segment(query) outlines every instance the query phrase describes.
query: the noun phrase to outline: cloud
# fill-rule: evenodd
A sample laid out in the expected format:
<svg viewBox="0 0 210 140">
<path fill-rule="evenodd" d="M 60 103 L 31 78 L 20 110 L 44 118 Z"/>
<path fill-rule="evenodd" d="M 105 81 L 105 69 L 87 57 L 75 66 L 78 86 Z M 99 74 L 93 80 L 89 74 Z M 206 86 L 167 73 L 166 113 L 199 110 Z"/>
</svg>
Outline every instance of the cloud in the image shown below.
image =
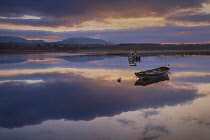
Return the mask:
<svg viewBox="0 0 210 140">
<path fill-rule="evenodd" d="M 163 125 L 153 125 L 149 124 L 144 127 L 144 131 L 142 133 L 143 139 L 141 140 L 152 140 L 157 139 L 169 133 L 169 131 L 167 127 Z"/>
<path fill-rule="evenodd" d="M 189 43 L 206 42 L 210 41 L 209 39 L 210 33 L 210 26 L 198 26 L 192 27 L 178 26 L 168 25 L 170 26 L 156 27 L 149 27 L 140 29 L 132 30 L 103 30 L 81 31 L 59 32 L 55 32 L 39 30 L 14 30 L 0 29 L 0 35 L 5 36 L 16 36 L 28 38 L 33 38 L 48 39 L 50 35 L 51 36 L 58 36 L 60 40 L 61 39 L 64 39 L 72 37 L 92 37 L 97 36 L 98 39 L 104 39 L 104 40 L 109 42 L 124 43 L 174 43 Z"/>
<path fill-rule="evenodd" d="M 209 35 L 210 17 L 208 8 L 210 4 L 210 0 L 191 0 L 190 2 L 181 0 L 171 1 L 173 0 L 102 0 L 35 0 L 37 1 L 29 0 L 21 0 L 17 1 L 13 0 L 1 0 L 0 11 L 0 25 L 1 31 L 0 35 L 10 34 L 10 36 L 15 36 L 24 37 L 30 39 L 42 39 L 46 41 L 57 41 L 72 37 L 88 37 L 100 39 L 103 39 L 109 42 L 124 43 L 192 43 L 209 42 Z M 1 29 L 14 29 L 12 30 L 3 30 Z"/>
<path fill-rule="evenodd" d="M 131 126 L 135 124 L 136 122 L 132 120 L 126 119 L 118 119 L 117 121 L 121 124 L 126 127 L 127 126 Z"/>
<path fill-rule="evenodd" d="M 29 0 L 21 0 L 17 1 L 13 0 L 7 1 L 9 0 L 1 0 L 0 11 L 0 15 L 4 17 L 20 17 L 25 15 L 26 12 L 28 15 L 41 17 L 41 19 L 32 20 L 28 19 L 23 20 L 17 19 L 16 20 L 2 19 L 1 22 L 14 24 L 21 25 L 44 26 L 71 26 L 79 24 L 83 22 L 93 20 L 97 20 L 102 21 L 107 18 L 133 18 L 156 17 L 161 17 L 166 15 L 177 10 L 184 9 L 197 8 L 201 8 L 203 3 L 208 3 L 210 0 L 191 0 L 191 2 L 180 0 L 173 1 L 165 0 L 128 0 L 114 0 L 116 1 L 110 0 L 58 0 L 60 1 L 54 0 L 35 0 L 37 1 Z"/>
<path fill-rule="evenodd" d="M 148 118 L 148 117 L 160 114 L 160 112 L 156 110 L 147 110 L 143 111 L 144 115 L 143 113 L 144 118 Z"/>
<path fill-rule="evenodd" d="M 81 120 L 91 120 L 97 117 L 106 116 L 112 116 L 127 111 L 150 108 L 158 108 L 166 105 L 171 106 L 182 103 L 185 103 L 199 97 L 196 93 L 196 90 L 175 89 L 163 87 L 144 88 L 139 95 L 139 89 L 127 87 L 125 83 L 121 88 L 113 86 L 113 82 L 103 81 L 97 81 L 94 79 L 90 79 L 82 77 L 73 73 L 62 74 L 54 73 L 24 75 L 20 76 L 10 76 L 9 79 L 12 80 L 30 80 L 42 79 L 44 83 L 33 84 L 29 86 L 23 82 L 19 82 L 18 86 L 11 82 L 0 84 L 0 88 L 1 92 L 0 99 L 1 104 L 0 109 L 1 114 L 0 115 L 0 126 L 7 128 L 21 127 L 27 125 L 31 125 L 38 124 L 44 121 L 52 119 Z M 126 124 L 133 124 L 129 121 L 120 121 Z M 154 95 L 153 91 L 156 91 Z"/>
<path fill-rule="evenodd" d="M 172 20 L 182 21 L 195 22 L 206 22 L 210 23 L 210 14 L 198 14 L 196 15 L 190 15 L 176 16 L 170 17 L 167 19 Z"/>
<path fill-rule="evenodd" d="M 38 26 L 48 26 L 52 27 L 59 26 L 71 26 L 73 25 L 70 19 L 61 19 L 61 18 L 56 20 L 52 18 L 43 18 L 39 19 L 0 19 L 0 23 L 7 24 L 23 25 Z M 75 19 L 74 22 L 75 25 L 77 23 Z"/>
<path fill-rule="evenodd" d="M 186 116 L 188 117 L 183 117 L 182 119 L 183 121 L 188 123 L 190 125 L 198 125 L 203 126 L 209 128 L 210 128 L 210 117 L 196 118 L 197 117 Z"/>
<path fill-rule="evenodd" d="M 60 16 L 64 17 L 74 15 L 72 16 L 79 15 L 87 15 L 91 14 L 95 15 L 99 14 L 102 15 L 107 16 L 106 12 L 114 13 L 123 15 L 124 13 L 135 15 L 137 14 L 140 15 L 143 13 L 132 13 L 136 10 L 140 11 L 144 11 L 143 15 L 146 15 L 148 11 L 162 13 L 168 11 L 172 9 L 189 8 L 196 7 L 201 7 L 203 2 L 208 2 L 208 0 L 191 0 L 191 2 L 184 1 L 180 0 L 175 1 L 161 0 L 155 0 L 157 1 L 149 0 L 137 0 L 139 1 L 133 0 L 114 0 L 116 1 L 108 0 L 60 0 L 59 2 L 56 0 L 39 0 L 35 1 L 31 0 L 21 0 L 17 1 L 13 0 L 7 1 L 9 0 L 1 0 L 1 8 L 0 6 L 1 11 L 0 12 L 2 16 L 17 15 L 23 15 L 26 13 L 30 15 L 47 16 L 55 16 L 60 17 Z"/>
</svg>

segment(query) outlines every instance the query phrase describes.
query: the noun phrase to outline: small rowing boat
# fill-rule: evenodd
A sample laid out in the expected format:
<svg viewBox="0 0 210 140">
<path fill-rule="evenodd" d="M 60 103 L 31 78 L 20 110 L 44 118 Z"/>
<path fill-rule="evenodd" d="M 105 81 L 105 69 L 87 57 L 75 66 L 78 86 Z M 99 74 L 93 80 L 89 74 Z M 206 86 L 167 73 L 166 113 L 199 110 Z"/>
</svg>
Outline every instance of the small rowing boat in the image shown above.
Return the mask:
<svg viewBox="0 0 210 140">
<path fill-rule="evenodd" d="M 149 78 L 154 78 L 163 76 L 167 75 L 170 69 L 169 64 L 168 66 L 162 67 L 157 68 L 149 70 L 137 72 L 135 74 L 138 78 L 142 79 Z"/>
</svg>

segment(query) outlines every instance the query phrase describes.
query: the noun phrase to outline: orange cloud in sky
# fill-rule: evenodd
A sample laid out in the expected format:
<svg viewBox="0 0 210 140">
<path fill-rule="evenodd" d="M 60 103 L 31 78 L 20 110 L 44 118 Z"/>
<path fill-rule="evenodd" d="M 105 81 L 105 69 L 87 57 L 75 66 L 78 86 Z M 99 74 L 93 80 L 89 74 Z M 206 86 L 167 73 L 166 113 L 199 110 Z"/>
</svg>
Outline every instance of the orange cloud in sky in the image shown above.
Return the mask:
<svg viewBox="0 0 210 140">
<path fill-rule="evenodd" d="M 53 42 L 63 40 L 63 38 L 59 36 L 51 35 L 49 36 L 43 36 L 40 38 L 26 38 L 29 40 L 44 40 L 48 42 Z"/>
</svg>

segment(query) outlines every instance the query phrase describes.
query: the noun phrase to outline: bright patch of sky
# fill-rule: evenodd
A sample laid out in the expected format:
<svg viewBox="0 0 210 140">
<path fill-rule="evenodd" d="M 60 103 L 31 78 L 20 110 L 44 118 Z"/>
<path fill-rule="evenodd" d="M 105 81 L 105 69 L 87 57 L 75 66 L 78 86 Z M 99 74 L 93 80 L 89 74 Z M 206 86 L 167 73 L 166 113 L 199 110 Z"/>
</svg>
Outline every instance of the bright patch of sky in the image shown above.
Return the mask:
<svg viewBox="0 0 210 140">
<path fill-rule="evenodd" d="M 0 16 L 0 19 L 41 19 L 41 17 L 39 17 L 31 15 L 25 15 L 21 17 L 4 17 Z"/>
</svg>

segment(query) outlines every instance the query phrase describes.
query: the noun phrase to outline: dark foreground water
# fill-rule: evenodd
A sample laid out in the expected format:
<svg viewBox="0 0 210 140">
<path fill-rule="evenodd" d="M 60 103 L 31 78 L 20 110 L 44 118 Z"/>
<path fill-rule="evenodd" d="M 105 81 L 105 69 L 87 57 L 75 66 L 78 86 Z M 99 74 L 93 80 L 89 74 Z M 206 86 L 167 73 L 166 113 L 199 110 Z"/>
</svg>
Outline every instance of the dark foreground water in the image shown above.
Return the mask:
<svg viewBox="0 0 210 140">
<path fill-rule="evenodd" d="M 210 56 L 160 56 L 142 57 L 141 62 L 132 67 L 129 65 L 127 57 L 119 56 L 112 56 L 96 55 L 98 56 L 63 53 L 49 53 L 45 54 L 0 54 L 0 139 L 3 140 L 209 140 L 210 134 Z M 171 70 L 168 78 L 142 85 L 138 83 L 134 73 L 139 71 L 168 65 L 170 63 Z M 121 82 L 116 82 L 119 77 L 123 78 Z"/>
</svg>

